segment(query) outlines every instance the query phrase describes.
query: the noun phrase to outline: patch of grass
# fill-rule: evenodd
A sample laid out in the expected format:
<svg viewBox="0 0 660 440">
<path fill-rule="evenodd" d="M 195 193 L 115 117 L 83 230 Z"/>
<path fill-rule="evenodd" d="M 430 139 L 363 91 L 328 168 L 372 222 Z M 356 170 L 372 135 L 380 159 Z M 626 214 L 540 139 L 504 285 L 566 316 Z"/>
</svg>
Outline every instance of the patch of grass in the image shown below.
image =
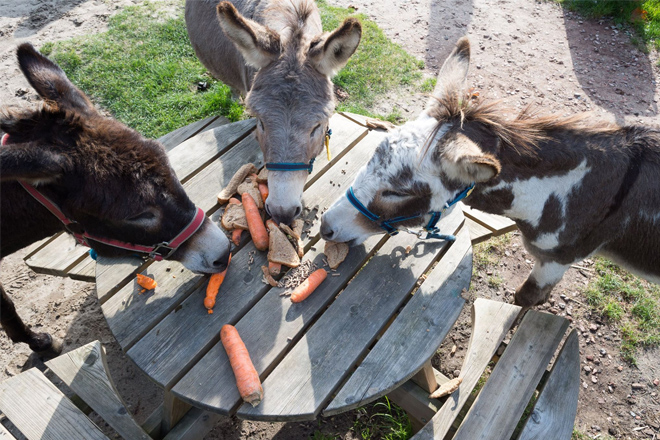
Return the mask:
<svg viewBox="0 0 660 440">
<path fill-rule="evenodd" d="M 641 347 L 648 347 L 660 344 L 660 287 L 649 283 L 621 269 L 613 263 L 607 260 L 598 258 L 595 262 L 596 277 L 591 280 L 584 293 L 591 308 L 610 322 L 618 326 L 622 337 L 621 350 L 623 358 L 634 364 L 636 350 Z"/>
<path fill-rule="evenodd" d="M 408 440 L 412 435 L 412 426 L 408 417 L 404 411 L 390 401 L 387 397 L 383 397 L 374 403 L 372 407 L 374 413 L 370 415 L 366 408 L 358 408 L 359 414 L 354 423 L 352 429 L 356 435 L 363 440 L 377 439 L 388 440 Z"/>
<path fill-rule="evenodd" d="M 593 436 L 579 432 L 578 430 L 574 428 L 572 435 L 571 440 L 591 440 Z M 604 440 L 614 440 L 614 438 L 608 435 L 602 436 L 602 434 L 599 438 L 599 439 Z"/>
<path fill-rule="evenodd" d="M 340 436 L 335 434 L 325 434 L 318 430 L 316 430 L 310 438 L 310 440 L 336 440 L 340 439 Z"/>
<path fill-rule="evenodd" d="M 606 16 L 612 18 L 618 26 L 632 26 L 639 37 L 633 37 L 644 44 L 654 44 L 656 48 L 660 49 L 660 2 L 657 0 L 632 0 L 628 1 L 614 0 L 595 0 L 591 1 L 577 0 L 557 0 L 570 9 L 579 12 L 587 17 L 598 18 Z"/>
<path fill-rule="evenodd" d="M 243 116 L 243 107 L 232 100 L 229 87 L 211 78 L 198 60 L 188 40 L 183 14 L 183 2 L 179 0 L 170 0 L 165 3 L 145 3 L 138 6 L 128 7 L 110 19 L 108 32 L 45 45 L 41 50 L 49 54 L 63 69 L 72 81 L 118 119 L 149 137 L 157 137 L 210 115 L 223 115 L 234 121 Z M 175 15 L 167 14 L 163 11 L 164 6 L 176 6 Z M 199 91 L 196 85 L 205 81 L 209 87 L 204 91 Z"/>
<path fill-rule="evenodd" d="M 490 288 L 497 288 L 501 287 L 504 283 L 504 280 L 501 276 L 497 275 L 492 275 L 487 278 L 487 282 Z"/>
<path fill-rule="evenodd" d="M 409 86 L 413 88 L 413 92 L 424 92 L 429 86 L 422 83 L 422 70 L 425 64 L 408 53 L 400 46 L 390 41 L 376 24 L 363 14 L 354 14 L 352 9 L 348 9 L 331 6 L 324 0 L 318 0 L 324 30 L 336 29 L 346 17 L 355 16 L 360 20 L 362 25 L 362 38 L 359 46 L 347 64 L 333 79 L 334 83 L 349 93 L 349 99 L 338 105 L 338 110 L 347 111 L 390 120 L 401 117 L 397 115 L 379 115 L 373 113 L 373 106 L 381 98 L 393 95 L 399 88 Z"/>
<path fill-rule="evenodd" d="M 511 242 L 512 233 L 508 233 L 500 236 L 493 237 L 486 241 L 478 244 L 473 247 L 473 260 L 474 264 L 473 271 L 473 275 L 478 270 L 483 270 L 490 266 L 495 265 L 499 260 L 505 249 Z"/>
</svg>

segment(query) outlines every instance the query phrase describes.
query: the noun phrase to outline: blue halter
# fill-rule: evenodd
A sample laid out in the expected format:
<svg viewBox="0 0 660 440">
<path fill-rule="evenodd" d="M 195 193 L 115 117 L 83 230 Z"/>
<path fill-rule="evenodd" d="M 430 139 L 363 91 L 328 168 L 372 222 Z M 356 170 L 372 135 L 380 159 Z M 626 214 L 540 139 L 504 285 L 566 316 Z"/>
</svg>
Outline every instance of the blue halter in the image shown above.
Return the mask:
<svg viewBox="0 0 660 440">
<path fill-rule="evenodd" d="M 313 164 L 316 158 L 312 158 L 309 163 L 299 162 L 269 162 L 264 165 L 268 170 L 277 171 L 294 171 L 307 170 L 310 175 L 313 170 Z M 324 138 L 324 145 L 328 148 L 329 140 L 332 134 L 332 130 L 328 128 L 328 129 Z"/>
<path fill-rule="evenodd" d="M 420 239 L 440 239 L 448 241 L 455 241 L 456 237 L 451 235 L 440 234 L 440 230 L 436 226 L 444 211 L 470 195 L 475 186 L 474 181 L 453 199 L 445 204 L 441 211 L 432 211 L 427 214 L 431 214 L 431 218 L 422 231 L 415 232 L 407 228 L 403 229 L 396 228 L 391 224 L 418 218 L 425 215 L 421 213 L 410 216 L 401 216 L 381 221 L 379 216 L 368 210 L 367 207 L 360 202 L 355 195 L 351 186 L 347 191 L 346 196 L 350 203 L 362 214 L 370 220 L 374 222 L 379 222 L 379 226 L 385 230 L 388 235 L 392 236 L 396 235 L 402 230 L 417 236 Z M 422 237 L 423 231 L 427 231 L 426 237 Z"/>
</svg>

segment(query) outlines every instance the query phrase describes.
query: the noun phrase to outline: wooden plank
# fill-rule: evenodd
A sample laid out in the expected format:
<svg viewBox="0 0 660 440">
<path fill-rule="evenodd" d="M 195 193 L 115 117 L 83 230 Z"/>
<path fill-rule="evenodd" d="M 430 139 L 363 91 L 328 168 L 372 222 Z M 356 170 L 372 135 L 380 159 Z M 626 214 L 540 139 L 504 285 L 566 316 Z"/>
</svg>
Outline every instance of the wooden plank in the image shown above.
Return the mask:
<svg viewBox="0 0 660 440">
<path fill-rule="evenodd" d="M 41 249 L 25 260 L 26 264 L 33 270 L 38 273 L 60 276 L 67 276 L 68 270 L 84 259 L 89 249 L 86 247 L 78 245 L 75 239 L 70 234 L 61 234 L 51 242 Z"/>
<path fill-rule="evenodd" d="M 14 436 L 3 426 L 5 425 L 0 424 L 0 440 L 16 440 Z"/>
<path fill-rule="evenodd" d="M 171 314 L 156 324 L 153 329 L 127 352 L 133 361 L 154 380 L 163 387 L 171 387 L 187 369 L 191 363 L 198 359 L 218 341 L 218 334 L 223 324 L 235 322 L 244 314 L 265 294 L 269 287 L 261 281 L 262 277 L 260 266 L 266 264 L 266 253 L 256 251 L 251 242 L 235 254 L 222 288 L 218 295 L 217 303 L 223 307 L 217 307 L 213 315 L 207 315 L 202 303 L 204 284 L 185 301 Z M 380 136 L 374 136 L 360 143 L 360 148 L 353 148 L 347 156 L 349 164 L 342 167 L 333 168 L 303 194 L 303 202 L 309 208 L 314 208 L 319 211 L 327 208 L 340 196 L 369 156 L 374 151 L 380 140 Z M 320 220 L 314 220 L 315 227 L 302 241 L 307 245 L 317 238 Z M 251 270 L 246 270 L 250 258 L 254 259 Z M 329 185 L 330 180 L 334 182 L 337 186 Z"/>
<path fill-rule="evenodd" d="M 474 209 L 467 205 L 463 205 L 464 214 L 469 218 L 491 230 L 495 236 L 516 230 L 517 226 L 514 221 L 506 217 L 488 213 Z"/>
<path fill-rule="evenodd" d="M 82 439 L 97 440 L 108 439 L 105 435 L 36 368 L 33 368 L 0 383 L 0 409 L 7 417 L 28 440 L 61 440 Z"/>
<path fill-rule="evenodd" d="M 230 124 L 221 126 L 211 130 L 203 132 L 181 143 L 169 151 L 168 155 L 173 168 L 178 178 L 183 182 L 190 178 L 194 173 L 227 151 L 248 135 L 255 128 L 255 119 L 250 119 Z M 215 192 L 219 192 L 220 188 Z"/>
<path fill-rule="evenodd" d="M 520 307 L 505 303 L 477 298 L 472 307 L 472 332 L 461 372 L 463 380 L 458 390 L 449 397 L 439 411 L 432 417 L 432 421 L 413 437 L 415 440 L 428 439 L 441 439 L 445 437 L 484 371 L 490 361 L 518 315 Z"/>
<path fill-rule="evenodd" d="M 165 389 L 164 394 L 163 419 L 161 425 L 161 434 L 168 433 L 188 412 L 192 407 L 188 404 L 180 400 L 169 391 Z"/>
<path fill-rule="evenodd" d="M 221 415 L 204 411 L 198 408 L 192 408 L 170 432 L 165 436 L 163 440 L 198 440 L 204 438 L 215 426 L 222 416 Z"/>
<path fill-rule="evenodd" d="M 424 423 L 428 422 L 439 409 L 442 404 L 440 400 L 429 398 L 429 392 L 410 380 L 388 393 L 387 397 L 407 412 L 414 415 L 413 417 Z M 442 384 L 450 380 L 433 368 L 434 378 L 438 384 Z"/>
<path fill-rule="evenodd" d="M 132 279 L 136 273 L 144 271 L 147 267 L 153 263 L 152 261 L 146 261 L 139 257 L 131 256 L 116 258 L 108 258 L 98 255 L 95 268 L 96 291 L 99 302 L 102 305 L 128 281 Z"/>
<path fill-rule="evenodd" d="M 127 410 L 110 377 L 104 350 L 99 341 L 94 341 L 84 346 L 46 362 L 47 366 L 109 425 L 125 438 L 150 440 L 150 438 L 142 429 Z"/>
<path fill-rule="evenodd" d="M 465 302 L 461 295 L 462 290 L 469 288 L 472 271 L 472 259 L 471 244 L 467 228 L 462 228 L 458 234 L 457 238 L 393 323 L 387 330 L 324 412 L 324 416 L 334 415 L 357 407 L 381 397 L 401 385 L 413 376 L 433 355 L 453 326 L 461 311 Z"/>
<path fill-rule="evenodd" d="M 436 390 L 439 386 L 435 377 L 432 365 L 430 359 L 425 362 L 421 370 L 418 371 L 410 380 L 411 380 L 427 392 L 431 393 Z"/>
<path fill-rule="evenodd" d="M 311 420 L 315 418 L 337 388 L 373 342 L 392 316 L 408 298 L 418 279 L 449 245 L 446 241 L 430 241 L 418 242 L 414 236 L 400 234 L 389 239 L 370 261 L 357 275 L 335 301 L 293 348 L 263 383 L 265 399 L 256 407 L 245 405 L 239 408 L 237 415 L 242 418 L 261 420 Z M 443 229 L 450 233 L 457 230 L 463 222 L 462 213 L 457 210 L 447 218 Z M 408 245 L 415 245 L 415 250 L 406 255 L 405 250 Z"/>
<path fill-rule="evenodd" d="M 533 311 L 528 311 L 522 322 L 467 415 L 455 436 L 455 440 L 503 439 L 510 438 L 547 366 L 563 336 L 569 324 L 568 320 L 554 315 Z"/>
<path fill-rule="evenodd" d="M 571 440 L 577 409 L 580 384 L 580 359 L 578 337 L 575 329 L 573 329 L 566 340 L 555 362 L 548 378 L 521 433 L 519 440 L 529 440 L 549 438 L 560 440 Z"/>
<path fill-rule="evenodd" d="M 32 256 L 56 238 L 63 233 L 59 232 L 61 233 L 57 233 L 50 237 L 47 237 L 34 243 L 33 243 L 25 248 L 26 249 L 25 253 L 24 260 L 26 260 Z"/>
<path fill-rule="evenodd" d="M 73 279 L 82 281 L 91 282 L 95 282 L 96 261 L 92 259 L 88 254 L 83 260 L 68 271 L 68 276 Z"/>
<path fill-rule="evenodd" d="M 473 245 L 483 242 L 487 240 L 493 236 L 493 231 L 476 222 L 470 218 L 466 217 L 466 225 L 470 233 L 471 240 Z"/>
<path fill-rule="evenodd" d="M 152 438 L 155 439 L 162 438 L 161 431 L 161 426 L 164 410 L 164 405 L 162 402 L 147 418 L 141 426 L 144 431 Z"/>
<path fill-rule="evenodd" d="M 186 126 L 177 129 L 162 136 L 157 139 L 168 151 L 193 136 L 202 131 L 210 124 L 219 118 L 218 116 L 211 116 L 192 123 Z M 225 120 L 227 118 L 221 118 Z"/>
</svg>

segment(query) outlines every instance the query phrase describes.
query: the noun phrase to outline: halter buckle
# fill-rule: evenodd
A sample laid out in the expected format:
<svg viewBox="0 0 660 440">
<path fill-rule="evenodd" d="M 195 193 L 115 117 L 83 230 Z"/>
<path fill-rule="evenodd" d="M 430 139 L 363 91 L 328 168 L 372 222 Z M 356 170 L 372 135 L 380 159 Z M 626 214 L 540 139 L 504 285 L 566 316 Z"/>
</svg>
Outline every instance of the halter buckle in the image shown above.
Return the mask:
<svg viewBox="0 0 660 440">
<path fill-rule="evenodd" d="M 154 248 L 150 253 L 149 251 L 148 257 L 156 260 L 169 258 L 177 249 L 177 248 L 170 247 L 168 242 L 163 242 L 154 246 Z M 162 253 L 160 249 L 166 249 L 167 251 L 166 253 Z"/>
</svg>

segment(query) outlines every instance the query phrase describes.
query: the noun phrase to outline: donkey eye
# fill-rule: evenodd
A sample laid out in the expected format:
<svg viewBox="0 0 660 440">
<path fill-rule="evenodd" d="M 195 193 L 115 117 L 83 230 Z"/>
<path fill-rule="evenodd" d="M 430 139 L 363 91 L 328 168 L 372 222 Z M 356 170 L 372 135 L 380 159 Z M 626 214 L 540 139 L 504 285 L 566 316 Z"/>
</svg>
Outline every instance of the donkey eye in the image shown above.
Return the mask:
<svg viewBox="0 0 660 440">
<path fill-rule="evenodd" d="M 310 135 L 310 137 L 312 137 L 316 134 L 317 130 L 321 127 L 321 124 L 317 124 L 313 129 Z"/>
<path fill-rule="evenodd" d="M 126 220 L 133 222 L 154 220 L 157 216 L 151 211 L 146 211 L 131 217 Z"/>
<path fill-rule="evenodd" d="M 405 193 L 394 191 L 389 190 L 385 190 L 382 194 L 383 197 L 401 197 L 399 198 L 405 197 L 409 197 L 410 195 Z"/>
<path fill-rule="evenodd" d="M 262 119 L 257 119 L 258 123 L 258 126 L 261 131 L 264 131 L 264 126 L 262 121 L 260 120 Z"/>
</svg>

